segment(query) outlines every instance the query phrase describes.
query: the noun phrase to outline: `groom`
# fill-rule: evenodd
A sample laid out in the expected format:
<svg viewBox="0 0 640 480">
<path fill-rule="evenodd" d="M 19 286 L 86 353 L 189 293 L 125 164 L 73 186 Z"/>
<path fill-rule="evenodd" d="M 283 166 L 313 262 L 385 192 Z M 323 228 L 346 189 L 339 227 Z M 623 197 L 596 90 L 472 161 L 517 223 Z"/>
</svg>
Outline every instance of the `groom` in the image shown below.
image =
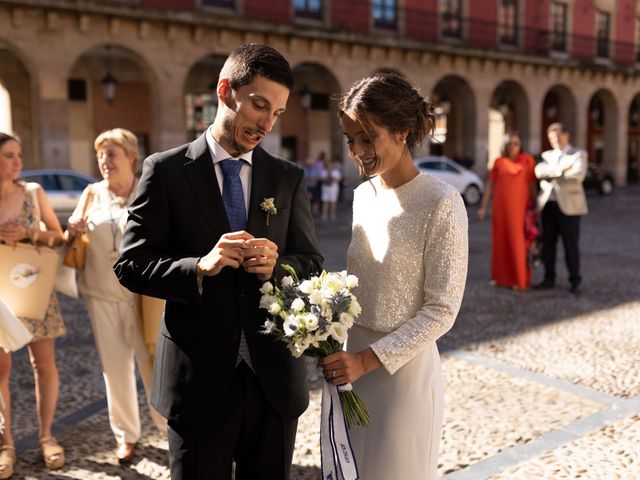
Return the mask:
<svg viewBox="0 0 640 480">
<path fill-rule="evenodd" d="M 131 207 L 119 259 L 114 268 L 121 283 L 131 291 L 167 299 L 156 352 L 152 403 L 168 420 L 171 479 L 195 480 L 231 479 L 232 461 L 236 462 L 235 479 L 281 480 L 289 478 L 298 416 L 308 407 L 308 396 L 304 361 L 294 360 L 283 343 L 259 332 L 267 314 L 259 309 L 261 283 L 283 274 L 280 264 L 290 264 L 302 278 L 320 270 L 323 259 L 318 251 L 302 170 L 291 163 L 271 156 L 258 146 L 285 109 L 294 76 L 287 61 L 273 47 L 251 44 L 238 47 L 229 55 L 221 71 L 217 86 L 218 108 L 214 122 L 204 134 L 190 144 L 152 155 L 145 162 L 136 197 Z"/>
</svg>

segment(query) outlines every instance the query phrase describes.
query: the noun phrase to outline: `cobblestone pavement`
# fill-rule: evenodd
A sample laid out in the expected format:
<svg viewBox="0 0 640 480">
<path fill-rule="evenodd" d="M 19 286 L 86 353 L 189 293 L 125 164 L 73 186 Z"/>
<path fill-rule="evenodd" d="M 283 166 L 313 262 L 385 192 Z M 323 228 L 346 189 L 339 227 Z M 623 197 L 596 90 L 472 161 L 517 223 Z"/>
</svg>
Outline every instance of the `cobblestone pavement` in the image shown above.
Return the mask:
<svg viewBox="0 0 640 480">
<path fill-rule="evenodd" d="M 621 188 L 610 197 L 589 196 L 590 213 L 582 222 L 583 294 L 571 296 L 561 280 L 554 290 L 518 292 L 490 286 L 490 222 L 478 222 L 475 209 L 470 209 L 470 268 L 467 288 L 460 315 L 453 329 L 440 341 L 446 385 L 446 413 L 441 445 L 439 472 L 443 480 L 475 479 L 640 479 L 640 273 L 640 223 L 638 217 L 640 186 Z M 54 432 L 66 449 L 67 465 L 55 474 L 46 472 L 38 449 L 32 374 L 25 351 L 15 353 L 12 380 L 14 431 L 19 457 L 14 478 L 117 479 L 168 479 L 166 441 L 154 429 L 141 399 L 143 434 L 136 461 L 128 467 L 119 466 L 113 456 L 114 439 L 109 429 L 101 373 L 89 323 L 81 301 L 61 298 L 69 334 L 58 343 L 57 356 L 61 379 L 60 399 Z M 293 474 L 295 480 L 320 479 L 318 428 L 320 379 L 310 363 L 311 406 L 300 420 Z M 327 269 L 343 269 L 350 228 L 350 212 L 344 207 L 336 223 L 319 223 L 317 229 Z M 559 262 L 559 281 L 567 274 Z M 536 270 L 533 281 L 540 281 L 541 272 Z"/>
</svg>

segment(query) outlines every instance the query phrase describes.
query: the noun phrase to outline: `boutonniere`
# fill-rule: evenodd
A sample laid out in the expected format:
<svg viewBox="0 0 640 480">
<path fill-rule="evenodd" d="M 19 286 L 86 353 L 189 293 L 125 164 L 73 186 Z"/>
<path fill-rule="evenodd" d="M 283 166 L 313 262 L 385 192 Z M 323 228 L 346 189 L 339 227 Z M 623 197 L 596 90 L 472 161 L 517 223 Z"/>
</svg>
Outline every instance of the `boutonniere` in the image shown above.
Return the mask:
<svg viewBox="0 0 640 480">
<path fill-rule="evenodd" d="M 274 198 L 272 197 L 267 197 L 269 198 L 264 198 L 264 199 L 260 205 L 261 209 L 266 212 L 266 224 L 268 227 L 269 223 L 269 216 L 272 215 L 276 215 L 277 213 L 277 209 L 274 202 Z"/>
</svg>

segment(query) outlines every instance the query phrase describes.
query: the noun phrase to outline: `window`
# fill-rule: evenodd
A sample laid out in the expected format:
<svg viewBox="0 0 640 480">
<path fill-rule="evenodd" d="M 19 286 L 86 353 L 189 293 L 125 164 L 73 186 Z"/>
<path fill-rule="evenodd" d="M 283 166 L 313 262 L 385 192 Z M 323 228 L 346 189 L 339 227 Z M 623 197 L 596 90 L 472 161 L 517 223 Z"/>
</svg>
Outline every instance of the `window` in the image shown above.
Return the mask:
<svg viewBox="0 0 640 480">
<path fill-rule="evenodd" d="M 309 18 L 322 20 L 323 16 L 323 0 L 294 0 L 294 12 L 296 17 Z"/>
<path fill-rule="evenodd" d="M 567 11 L 568 9 L 566 4 L 556 1 L 551 1 L 551 32 L 550 45 L 552 51 L 561 52 L 567 52 L 567 26 L 568 22 Z"/>
<path fill-rule="evenodd" d="M 235 4 L 234 0 L 201 0 L 203 6 L 210 6 L 219 7 L 234 8 Z"/>
<path fill-rule="evenodd" d="M 443 37 L 452 38 L 462 38 L 462 9 L 461 0 L 440 0 L 441 24 L 441 33 Z"/>
<path fill-rule="evenodd" d="M 499 36 L 500 43 L 504 45 L 518 45 L 518 9 L 517 0 L 501 0 L 499 13 L 500 17 Z"/>
<path fill-rule="evenodd" d="M 597 37 L 596 56 L 600 58 L 609 58 L 610 19 L 610 13 L 598 10 L 596 12 L 596 33 Z"/>
<path fill-rule="evenodd" d="M 372 5 L 372 14 L 375 28 L 396 29 L 397 25 L 396 2 L 395 0 L 373 0 Z"/>
</svg>

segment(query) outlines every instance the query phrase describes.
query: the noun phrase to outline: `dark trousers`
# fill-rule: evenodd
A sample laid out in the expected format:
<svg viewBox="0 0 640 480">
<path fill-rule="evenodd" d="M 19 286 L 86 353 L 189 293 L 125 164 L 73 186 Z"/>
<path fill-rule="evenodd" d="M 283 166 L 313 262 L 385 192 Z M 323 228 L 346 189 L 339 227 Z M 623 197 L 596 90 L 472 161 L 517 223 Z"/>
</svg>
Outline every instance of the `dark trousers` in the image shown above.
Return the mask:
<svg viewBox="0 0 640 480">
<path fill-rule="evenodd" d="M 565 260 L 567 268 L 569 272 L 569 280 L 572 285 L 577 285 L 581 282 L 580 269 L 579 234 L 580 226 L 580 216 L 570 216 L 563 214 L 556 201 L 548 201 L 542 211 L 542 255 L 545 268 L 545 280 L 555 283 L 555 276 L 556 252 L 558 237 L 562 238 L 563 245 L 565 253 Z"/>
<path fill-rule="evenodd" d="M 231 399 L 228 410 L 219 413 L 214 424 L 203 423 L 197 426 L 182 426 L 169 421 L 168 432 L 171 480 L 230 480 L 232 473 L 232 461 L 236 461 L 235 480 L 285 480 L 289 478 L 295 440 L 297 420 L 283 420 L 268 404 L 255 375 L 245 363 L 241 363 L 236 369 L 229 394 Z"/>
</svg>

